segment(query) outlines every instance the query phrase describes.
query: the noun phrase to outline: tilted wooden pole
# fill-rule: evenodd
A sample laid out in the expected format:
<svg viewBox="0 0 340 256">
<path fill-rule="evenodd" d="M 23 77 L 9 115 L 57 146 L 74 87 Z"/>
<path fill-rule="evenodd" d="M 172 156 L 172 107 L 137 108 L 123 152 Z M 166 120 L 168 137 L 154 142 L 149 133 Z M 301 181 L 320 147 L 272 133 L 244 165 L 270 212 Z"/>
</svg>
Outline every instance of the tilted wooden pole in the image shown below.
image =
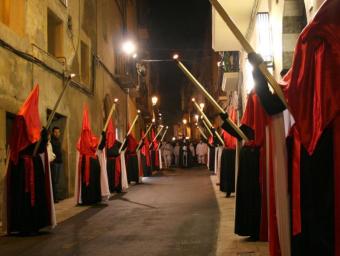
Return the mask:
<svg viewBox="0 0 340 256">
<path fill-rule="evenodd" d="M 201 127 L 197 125 L 197 127 L 201 134 L 204 138 L 205 140 L 209 140 L 208 139 L 201 128 L 199 128 Z"/>
<path fill-rule="evenodd" d="M 104 126 L 103 131 L 106 132 L 108 125 L 113 113 L 115 110 L 116 105 L 118 100 L 115 99 L 113 104 L 112 105 L 108 116 Z"/>
<path fill-rule="evenodd" d="M 221 17 L 235 36 L 247 53 L 255 53 L 255 51 L 247 40 L 224 9 L 218 1 L 219 0 L 209 0 L 212 5 L 216 10 Z M 280 99 L 285 106 L 287 107 L 287 103 L 281 88 L 268 70 L 265 64 L 266 63 L 261 63 L 258 67 L 261 72 L 264 76 L 273 89 Z"/>
<path fill-rule="evenodd" d="M 162 136 L 159 144 L 158 145 L 156 150 L 158 150 L 158 149 L 160 145 L 161 142 L 162 144 L 162 140 L 163 141 L 166 134 L 168 130 L 168 126 L 167 126 Z"/>
<path fill-rule="evenodd" d="M 163 130 L 164 126 L 161 126 L 161 128 L 157 133 L 151 144 L 149 146 L 150 149 L 150 146 L 154 143 L 161 132 Z"/>
<path fill-rule="evenodd" d="M 148 134 L 153 126 L 153 124 L 152 122 L 144 135 L 140 140 L 137 147 L 136 151 L 139 151 L 144 139 L 145 139 Z"/>
<path fill-rule="evenodd" d="M 132 130 L 134 127 L 139 117 L 139 111 L 133 121 L 132 126 L 131 124 L 130 128 L 127 133 L 121 146 L 119 150 L 119 154 L 121 152 L 124 145 L 126 141 L 128 136 L 129 136 L 132 131 Z"/>
<path fill-rule="evenodd" d="M 48 130 L 52 122 L 55 115 L 56 111 L 67 88 L 72 80 L 72 76 L 69 76 L 62 91 L 59 96 L 50 115 L 49 116 L 46 126 L 46 130 Z M 38 142 L 36 144 L 33 152 L 33 156 L 35 157 L 40 146 L 41 142 L 41 137 Z"/>
<path fill-rule="evenodd" d="M 177 59 L 175 59 L 176 62 L 179 67 L 190 80 L 202 91 L 205 96 L 217 110 L 221 113 L 226 114 L 226 113 L 224 110 L 215 100 L 203 86 L 190 72 L 185 66 L 182 62 Z M 243 140 L 248 141 L 248 139 L 244 133 L 243 132 L 233 121 L 228 118 L 226 118 L 225 121 L 229 123 L 229 124 L 237 133 Z"/>
<path fill-rule="evenodd" d="M 208 126 L 203 117 L 202 115 L 201 117 L 202 123 L 203 123 L 205 127 L 208 131 L 211 136 L 213 136 L 213 134 L 211 130 Z"/>
<path fill-rule="evenodd" d="M 193 101 L 194 104 L 197 109 L 203 117 L 203 118 L 209 127 L 210 129 L 214 128 L 212 124 L 203 111 L 197 103 L 196 101 Z M 214 130 L 216 136 L 222 144 L 224 147 L 224 142 L 216 130 Z"/>
</svg>

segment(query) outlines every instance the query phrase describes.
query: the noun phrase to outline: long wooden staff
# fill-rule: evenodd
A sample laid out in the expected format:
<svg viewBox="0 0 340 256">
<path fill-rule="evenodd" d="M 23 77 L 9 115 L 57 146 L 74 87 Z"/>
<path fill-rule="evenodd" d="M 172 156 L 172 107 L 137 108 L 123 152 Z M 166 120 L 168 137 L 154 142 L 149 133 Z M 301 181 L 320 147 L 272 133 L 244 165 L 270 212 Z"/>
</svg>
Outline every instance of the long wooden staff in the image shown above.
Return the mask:
<svg viewBox="0 0 340 256">
<path fill-rule="evenodd" d="M 168 126 L 166 126 L 166 128 L 162 136 L 159 144 L 158 145 L 156 150 L 158 150 L 160 145 L 164 139 L 165 136 L 168 130 Z"/>
<path fill-rule="evenodd" d="M 203 123 L 205 127 L 208 131 L 211 136 L 213 136 L 213 134 L 211 130 L 208 126 L 203 117 L 202 115 L 201 117 L 202 123 Z"/>
<path fill-rule="evenodd" d="M 255 51 L 247 40 L 224 9 L 221 5 L 217 0 L 209 0 L 210 2 L 222 18 L 232 32 L 245 50 L 248 54 L 251 53 L 255 53 Z M 261 63 L 258 67 L 261 72 L 264 76 L 273 89 L 280 99 L 285 106 L 287 107 L 287 103 L 283 94 L 282 90 L 274 78 L 268 70 L 265 64 L 266 63 Z"/>
<path fill-rule="evenodd" d="M 72 80 L 72 78 L 76 75 L 72 74 L 71 75 L 67 77 L 67 80 L 63 89 L 58 98 L 50 115 L 49 116 L 46 126 L 46 130 L 48 130 L 52 122 L 55 115 L 56 111 L 67 88 Z M 41 142 L 41 137 L 35 146 L 33 153 L 34 158 L 35 157 L 40 146 Z"/>
<path fill-rule="evenodd" d="M 201 126 L 197 125 L 198 130 L 199 130 L 201 135 L 203 136 L 205 140 L 209 140 L 208 139 L 201 128 L 199 127 Z"/>
<path fill-rule="evenodd" d="M 139 109 L 138 112 L 134 120 L 133 121 L 133 122 L 125 137 L 123 142 L 119 150 L 119 154 L 121 152 L 126 141 L 128 136 L 129 136 L 132 131 L 132 130 L 134 127 L 139 117 L 140 113 Z"/>
<path fill-rule="evenodd" d="M 106 132 L 108 125 L 114 111 L 115 111 L 116 105 L 118 101 L 118 99 L 114 99 L 114 103 L 112 105 L 109 113 L 104 126 L 103 129 L 104 132 Z"/>
<path fill-rule="evenodd" d="M 194 99 L 193 98 L 193 102 L 195 106 L 200 113 L 203 117 L 205 121 L 209 127 L 210 129 L 214 128 L 212 124 L 203 111 Z M 223 146 L 224 144 L 224 142 L 216 130 L 214 130 L 216 136 L 222 144 Z"/>
<path fill-rule="evenodd" d="M 138 144 L 138 146 L 136 150 L 137 151 L 139 151 L 143 142 L 143 141 L 146 137 L 150 131 L 153 126 L 153 124 L 152 122 L 149 126 L 149 127 L 144 135 L 140 140 Z"/>
<path fill-rule="evenodd" d="M 161 125 L 161 128 L 157 133 L 152 142 L 149 146 L 149 150 L 150 149 L 151 145 L 153 145 L 153 144 L 156 140 L 159 135 L 163 129 L 164 127 L 165 126 Z"/>
<path fill-rule="evenodd" d="M 181 61 L 177 58 L 175 58 L 175 60 L 177 63 L 177 64 L 179 67 L 183 72 L 203 93 L 206 97 L 219 112 L 223 114 L 227 114 L 226 113 L 224 110 L 215 100 L 208 92 L 203 86 L 190 72 Z M 248 139 L 246 136 L 233 121 L 228 118 L 226 118 L 225 121 L 229 123 L 229 124 L 237 133 L 243 140 L 248 141 Z"/>
</svg>

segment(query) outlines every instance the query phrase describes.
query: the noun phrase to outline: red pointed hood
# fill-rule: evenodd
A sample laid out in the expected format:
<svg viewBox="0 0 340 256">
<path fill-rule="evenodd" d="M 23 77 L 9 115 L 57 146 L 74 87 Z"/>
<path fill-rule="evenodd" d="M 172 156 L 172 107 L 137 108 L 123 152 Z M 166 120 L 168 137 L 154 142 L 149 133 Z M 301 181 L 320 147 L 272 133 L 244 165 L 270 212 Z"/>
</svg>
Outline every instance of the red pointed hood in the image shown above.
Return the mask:
<svg viewBox="0 0 340 256">
<path fill-rule="evenodd" d="M 106 132 L 106 146 L 108 149 L 112 147 L 113 147 L 114 144 L 116 140 L 116 135 L 115 126 L 113 121 L 112 118 L 109 121 L 109 123 Z"/>
<path fill-rule="evenodd" d="M 16 117 L 13 126 L 13 130 L 10 144 L 11 156 L 11 160 L 17 163 L 18 157 L 19 152 L 25 148 L 29 145 L 38 141 L 40 137 L 41 125 L 38 108 L 39 92 L 39 87 L 40 86 L 36 85 L 22 106 L 18 113 Z"/>
<path fill-rule="evenodd" d="M 87 105 L 84 105 L 83 118 L 81 134 L 77 144 L 77 148 L 81 155 L 95 155 L 97 147 L 99 143 L 99 139 L 93 134 L 90 127 L 88 113 L 88 109 Z"/>
</svg>

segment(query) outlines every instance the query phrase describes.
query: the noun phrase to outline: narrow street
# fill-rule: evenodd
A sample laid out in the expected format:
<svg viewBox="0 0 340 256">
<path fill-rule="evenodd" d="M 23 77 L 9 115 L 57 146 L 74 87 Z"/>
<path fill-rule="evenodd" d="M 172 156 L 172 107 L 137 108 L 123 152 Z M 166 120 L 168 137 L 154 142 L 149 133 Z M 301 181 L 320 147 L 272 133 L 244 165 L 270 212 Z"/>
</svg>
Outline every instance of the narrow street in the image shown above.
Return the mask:
<svg viewBox="0 0 340 256">
<path fill-rule="evenodd" d="M 1 255 L 11 256 L 13 255 L 28 256 L 48 255 L 52 256 L 82 255 L 98 255 L 102 256 L 111 255 L 200 255 L 204 256 L 216 254 L 219 219 L 219 209 L 213 187 L 210 178 L 210 173 L 205 169 L 165 170 L 160 175 L 149 178 L 144 178 L 144 183 L 131 187 L 127 193 L 114 196 L 111 200 L 104 204 L 94 206 L 61 223 L 52 231 L 33 237 L 0 237 L 0 249 Z"/>
</svg>

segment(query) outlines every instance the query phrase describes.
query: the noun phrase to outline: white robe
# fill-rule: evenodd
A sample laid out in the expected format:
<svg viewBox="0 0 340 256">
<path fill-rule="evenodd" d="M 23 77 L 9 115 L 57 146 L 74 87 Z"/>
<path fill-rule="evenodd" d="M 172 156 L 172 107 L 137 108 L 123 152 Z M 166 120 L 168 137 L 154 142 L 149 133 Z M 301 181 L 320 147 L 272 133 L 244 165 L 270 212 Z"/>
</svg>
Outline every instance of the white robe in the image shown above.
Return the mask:
<svg viewBox="0 0 340 256">
<path fill-rule="evenodd" d="M 100 175 L 101 191 L 101 195 L 104 200 L 108 199 L 110 195 L 107 173 L 106 157 L 104 152 L 105 150 L 102 151 L 97 149 L 96 154 L 98 158 L 100 166 Z M 75 191 L 74 195 L 75 203 L 78 204 L 82 204 L 81 195 L 82 191 L 81 190 L 81 185 L 78 167 L 79 163 L 79 159 L 80 155 L 78 151 L 77 150 L 76 161 L 76 165 L 75 186 Z"/>
</svg>

